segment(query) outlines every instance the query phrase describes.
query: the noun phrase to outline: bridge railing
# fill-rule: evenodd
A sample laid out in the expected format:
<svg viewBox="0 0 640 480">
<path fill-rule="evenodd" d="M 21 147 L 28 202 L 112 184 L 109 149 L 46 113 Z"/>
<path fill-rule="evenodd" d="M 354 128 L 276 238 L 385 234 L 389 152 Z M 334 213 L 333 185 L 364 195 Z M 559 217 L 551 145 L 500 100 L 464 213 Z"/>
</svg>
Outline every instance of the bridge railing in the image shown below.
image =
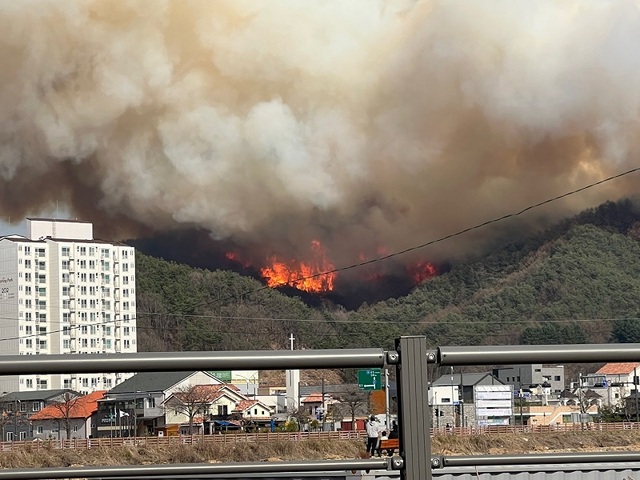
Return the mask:
<svg viewBox="0 0 640 480">
<path fill-rule="evenodd" d="M 255 473 L 333 471 L 386 469 L 399 471 L 402 480 L 432 480 L 431 468 L 475 462 L 484 465 L 512 464 L 521 461 L 521 456 L 432 457 L 430 435 L 432 414 L 428 406 L 428 363 L 444 366 L 473 365 L 503 365 L 529 363 L 556 363 L 631 362 L 640 359 L 640 344 L 464 347 L 443 347 L 428 351 L 425 336 L 413 336 L 396 338 L 394 351 L 374 349 L 218 352 L 177 352 L 99 355 L 0 356 L 0 375 L 73 373 L 132 372 L 160 372 L 194 370 L 261 370 L 363 368 L 396 366 L 400 455 L 389 458 L 287 462 L 151 465 L 138 466 L 72 467 L 0 470 L 0 479 L 121 478 L 184 478 L 221 474 L 247 475 Z M 582 461 L 617 458 L 613 454 L 580 454 Z M 565 456 L 539 456 L 540 462 L 551 463 Z M 640 459 L 640 453 L 624 452 L 624 459 Z"/>
</svg>

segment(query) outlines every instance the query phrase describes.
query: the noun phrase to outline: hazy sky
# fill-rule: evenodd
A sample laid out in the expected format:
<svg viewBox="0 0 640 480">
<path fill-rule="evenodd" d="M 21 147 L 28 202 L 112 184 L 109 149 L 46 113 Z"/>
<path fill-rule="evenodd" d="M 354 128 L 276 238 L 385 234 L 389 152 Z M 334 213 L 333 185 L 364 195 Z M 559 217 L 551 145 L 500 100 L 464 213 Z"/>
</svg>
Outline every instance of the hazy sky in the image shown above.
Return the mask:
<svg viewBox="0 0 640 480">
<path fill-rule="evenodd" d="M 227 0 L 168 0 L 68 1 L 34 0 L 0 3 L 0 55 L 8 68 L 0 70 L 0 219 L 31 217 L 59 202 L 78 219 L 90 221 L 116 239 L 165 232 L 184 227 L 200 228 L 257 263 L 272 255 L 305 256 L 314 240 L 320 240 L 336 265 L 345 264 L 418 245 L 635 167 L 640 156 L 640 10 L 636 1 L 550 0 L 492 0 L 488 1 L 330 0 L 324 2 Z M 527 213 L 525 222 L 534 227 L 637 191 L 637 176 L 630 176 Z M 430 247 L 427 256 L 445 258 L 480 249 L 509 228 L 519 231 L 511 221 L 480 232 Z"/>
<path fill-rule="evenodd" d="M 15 234 L 26 235 L 26 225 L 24 221 L 17 225 L 12 225 L 7 223 L 3 221 L 0 221 L 0 236 L 11 234 Z"/>
</svg>

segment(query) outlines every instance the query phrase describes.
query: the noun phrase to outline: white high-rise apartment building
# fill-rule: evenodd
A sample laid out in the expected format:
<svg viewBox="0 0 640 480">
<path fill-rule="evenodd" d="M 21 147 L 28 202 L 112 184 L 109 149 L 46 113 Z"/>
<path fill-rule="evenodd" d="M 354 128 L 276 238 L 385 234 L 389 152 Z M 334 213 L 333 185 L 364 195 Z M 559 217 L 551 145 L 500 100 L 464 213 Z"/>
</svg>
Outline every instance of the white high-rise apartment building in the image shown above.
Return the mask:
<svg viewBox="0 0 640 480">
<path fill-rule="evenodd" d="M 135 248 L 122 244 L 93 239 L 93 227 L 91 223 L 68 220 L 29 218 L 27 222 L 27 236 L 12 235 L 0 237 L 0 355 L 25 355 L 107 353 L 136 353 Z M 0 376 L 0 393 L 44 389 L 70 388 L 79 392 L 109 389 L 128 378 L 130 374 L 105 373 L 101 374 L 57 374 Z"/>
</svg>

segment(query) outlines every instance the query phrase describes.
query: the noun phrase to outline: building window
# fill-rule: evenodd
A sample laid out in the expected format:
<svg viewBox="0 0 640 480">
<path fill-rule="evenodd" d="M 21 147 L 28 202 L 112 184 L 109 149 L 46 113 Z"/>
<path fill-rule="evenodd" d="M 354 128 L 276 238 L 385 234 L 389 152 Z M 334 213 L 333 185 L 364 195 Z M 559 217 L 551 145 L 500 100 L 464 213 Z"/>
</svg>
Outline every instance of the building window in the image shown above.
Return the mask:
<svg viewBox="0 0 640 480">
<path fill-rule="evenodd" d="M 557 375 L 558 376 L 554 376 L 554 381 L 559 381 L 561 380 L 561 376 Z"/>
<path fill-rule="evenodd" d="M 26 379 L 26 387 L 31 389 L 32 387 L 33 389 L 33 379 Z"/>
<path fill-rule="evenodd" d="M 37 426 L 36 429 L 37 434 L 42 434 L 44 433 L 44 429 L 43 426 Z"/>
<path fill-rule="evenodd" d="M 66 257 L 68 257 L 70 254 L 70 248 L 68 247 L 62 247 L 61 250 L 61 256 Z"/>
<path fill-rule="evenodd" d="M 130 348 L 130 341 L 128 340 L 124 340 L 124 348 L 126 349 Z"/>
<path fill-rule="evenodd" d="M 34 401 L 32 404 L 32 411 L 35 412 L 39 411 L 42 409 L 43 405 L 42 406 L 42 401 Z M 46 379 L 44 382 L 46 386 Z"/>
</svg>

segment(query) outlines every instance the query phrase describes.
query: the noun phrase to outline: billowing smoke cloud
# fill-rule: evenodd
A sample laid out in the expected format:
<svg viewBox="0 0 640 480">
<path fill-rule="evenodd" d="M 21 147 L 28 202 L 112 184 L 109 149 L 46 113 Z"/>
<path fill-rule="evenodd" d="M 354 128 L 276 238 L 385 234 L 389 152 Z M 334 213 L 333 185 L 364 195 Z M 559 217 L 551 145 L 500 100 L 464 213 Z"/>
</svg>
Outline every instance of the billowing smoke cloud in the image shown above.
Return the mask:
<svg viewBox="0 0 640 480">
<path fill-rule="evenodd" d="M 130 0 L 69 2 L 35 0 L 0 3 L 0 210 L 5 219 L 37 214 L 59 202 L 80 218 L 93 221 L 104 238 L 140 235 L 194 226 L 257 257 L 270 253 L 305 254 L 312 238 L 321 239 L 337 266 L 421 243 L 523 207 L 636 165 L 640 143 L 640 12 L 635 2 L 552 1 L 430 2 L 363 0 L 310 2 L 288 1 Z M 632 192 L 638 179 L 632 175 L 528 214 L 527 221 L 555 218 Z M 435 246 L 423 256 L 445 258 L 488 240 L 496 229 L 487 229 L 479 236 Z"/>
</svg>

